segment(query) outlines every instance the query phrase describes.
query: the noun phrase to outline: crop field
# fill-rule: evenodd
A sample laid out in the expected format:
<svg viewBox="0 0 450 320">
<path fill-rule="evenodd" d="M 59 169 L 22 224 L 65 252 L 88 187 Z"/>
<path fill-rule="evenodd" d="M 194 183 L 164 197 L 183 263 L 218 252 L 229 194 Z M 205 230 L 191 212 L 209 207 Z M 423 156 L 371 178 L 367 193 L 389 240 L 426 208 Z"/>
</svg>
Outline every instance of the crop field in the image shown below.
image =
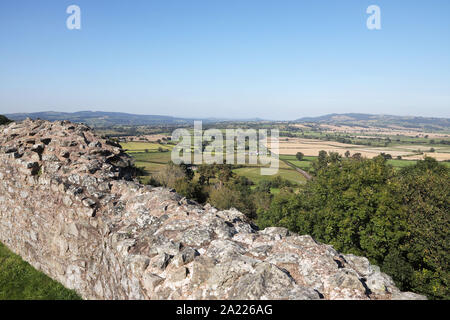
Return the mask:
<svg viewBox="0 0 450 320">
<path fill-rule="evenodd" d="M 159 152 L 157 151 L 159 147 L 166 147 L 164 144 L 163 146 L 153 143 L 131 142 L 132 143 L 121 143 L 122 147 L 134 158 L 136 167 L 144 168 L 149 175 L 154 175 L 161 171 L 164 167 L 171 159 L 171 152 Z M 256 165 L 248 164 L 248 154 L 246 160 L 247 165 L 243 168 L 234 169 L 233 171 L 237 174 L 246 177 L 255 183 L 256 183 L 262 180 L 270 180 L 278 176 L 297 184 L 305 182 L 305 178 L 294 169 L 282 161 L 279 164 L 280 168 L 278 174 L 269 176 L 262 176 L 260 173 L 261 165 L 257 164 Z"/>
<path fill-rule="evenodd" d="M 293 155 L 280 155 L 280 161 L 285 161 L 293 165 L 298 168 L 305 170 L 307 170 L 311 167 L 311 163 L 318 157 L 306 156 L 304 157 L 302 161 L 300 161 Z"/>
<path fill-rule="evenodd" d="M 267 176 L 261 175 L 261 168 L 255 167 L 247 167 L 243 168 L 234 169 L 233 172 L 240 176 L 244 176 L 255 183 L 257 183 L 263 180 L 271 180 L 276 177 L 279 176 L 284 179 L 288 180 L 293 183 L 298 184 L 302 184 L 306 182 L 306 179 L 300 174 L 292 168 L 280 168 L 276 175 Z"/>
<path fill-rule="evenodd" d="M 418 160 L 422 159 L 426 156 L 432 157 L 440 161 L 450 160 L 450 146 L 446 145 L 432 146 L 424 144 L 394 144 L 387 147 L 374 147 L 363 145 L 349 144 L 332 141 L 325 141 L 317 139 L 289 138 L 280 138 L 279 145 L 279 155 L 294 155 L 298 152 L 302 152 L 305 156 L 317 156 L 319 151 L 323 150 L 329 152 L 336 152 L 342 155 L 344 155 L 346 151 L 349 151 L 351 155 L 358 153 L 365 157 L 370 158 L 377 156 L 382 152 L 391 154 L 393 158 L 400 156 L 408 160 Z M 434 150 L 430 151 L 432 147 Z"/>
<path fill-rule="evenodd" d="M 393 136 L 397 131 L 382 130 L 376 133 L 385 132 L 391 134 L 390 138 L 392 142 L 386 147 L 350 144 L 334 141 L 322 141 L 323 132 L 309 132 L 318 139 L 291 137 L 280 137 L 279 142 L 279 172 L 272 176 L 262 176 L 260 172 L 261 164 L 250 164 L 246 153 L 246 163 L 243 167 L 232 170 L 238 175 L 244 176 L 255 183 L 264 180 L 270 180 L 278 176 L 297 184 L 303 184 L 306 180 L 304 176 L 294 168 L 298 168 L 307 172 L 311 169 L 311 165 L 321 150 L 329 152 L 337 152 L 343 156 L 347 150 L 352 155 L 359 153 L 364 157 L 372 158 L 383 152 L 389 154 L 394 158 L 387 162 L 398 169 L 410 165 L 414 165 L 417 161 L 427 156 L 433 157 L 440 161 L 450 160 L 450 146 L 438 143 L 432 144 L 429 135 L 413 135 L 414 132 L 410 132 L 406 135 L 400 136 Z M 140 137 L 135 137 L 134 141 L 121 143 L 122 147 L 135 159 L 136 166 L 145 169 L 148 175 L 147 179 L 161 171 L 171 159 L 171 151 L 174 146 L 173 144 L 159 143 L 164 135 L 145 136 L 146 142 L 136 140 Z M 360 130 L 368 136 L 360 136 L 361 139 L 367 138 L 374 139 L 374 131 Z M 449 139 L 447 134 L 433 134 L 434 138 Z M 295 155 L 298 151 L 306 155 L 300 162 Z M 386 136 L 381 136 L 381 139 L 386 139 Z M 443 163 L 450 166 L 450 162 Z"/>
<path fill-rule="evenodd" d="M 125 143 L 121 143 L 122 148 L 126 150 L 129 154 L 130 153 L 151 152 L 158 152 L 159 147 L 160 148 L 168 150 L 172 150 L 173 149 L 173 145 L 165 144 L 161 144 L 149 142 L 123 142 Z"/>
</svg>

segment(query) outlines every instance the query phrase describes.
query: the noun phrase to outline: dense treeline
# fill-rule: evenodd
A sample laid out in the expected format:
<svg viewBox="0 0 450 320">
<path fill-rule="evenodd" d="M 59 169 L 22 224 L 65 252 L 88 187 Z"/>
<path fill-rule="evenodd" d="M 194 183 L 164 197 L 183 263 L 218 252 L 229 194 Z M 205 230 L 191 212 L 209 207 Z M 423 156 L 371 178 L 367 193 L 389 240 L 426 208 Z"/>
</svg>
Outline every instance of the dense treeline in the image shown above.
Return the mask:
<svg viewBox="0 0 450 320">
<path fill-rule="evenodd" d="M 316 164 L 315 178 L 307 183 L 299 194 L 282 193 L 274 198 L 268 210 L 258 216 L 258 225 L 262 227 L 271 226 L 283 226 L 302 234 L 309 234 L 320 241 L 331 244 L 339 251 L 366 256 L 374 263 L 380 265 L 383 271 L 391 275 L 401 289 L 426 294 L 429 298 L 440 299 L 450 299 L 450 293 L 448 287 L 450 280 L 449 262 L 450 258 L 449 220 L 450 178 L 449 169 L 432 158 L 427 158 L 413 166 L 405 168 L 397 172 L 390 166 L 382 156 L 372 159 L 355 159 L 345 160 L 334 154 L 324 156 Z"/>
<path fill-rule="evenodd" d="M 236 208 L 254 220 L 258 227 L 281 226 L 301 234 L 309 234 L 319 241 L 333 245 L 338 251 L 365 256 L 391 276 L 402 290 L 420 293 L 434 299 L 449 299 L 450 295 L 448 287 L 450 280 L 449 260 L 450 256 L 449 221 L 450 177 L 449 169 L 432 158 L 427 158 L 413 166 L 397 171 L 387 163 L 386 157 L 382 155 L 373 159 L 358 157 L 342 157 L 338 154 L 321 151 L 311 169 L 315 177 L 302 187 L 291 183 L 278 177 L 270 181 L 264 180 L 255 185 L 245 177 L 234 175 L 231 165 L 203 165 L 193 169 L 189 166 L 169 164 L 151 183 L 173 188 L 183 195 L 202 203 L 208 202 L 220 209 Z M 275 195 L 270 191 L 274 188 L 280 191 Z"/>
</svg>

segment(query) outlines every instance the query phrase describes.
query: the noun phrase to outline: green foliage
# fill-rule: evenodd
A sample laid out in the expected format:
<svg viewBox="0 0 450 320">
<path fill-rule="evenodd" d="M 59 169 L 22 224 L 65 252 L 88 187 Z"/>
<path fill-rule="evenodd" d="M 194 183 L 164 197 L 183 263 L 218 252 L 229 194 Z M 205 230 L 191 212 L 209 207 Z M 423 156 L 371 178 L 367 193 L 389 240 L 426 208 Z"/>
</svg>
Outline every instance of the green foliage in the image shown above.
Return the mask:
<svg viewBox="0 0 450 320">
<path fill-rule="evenodd" d="M 300 233 L 308 233 L 320 240 L 333 245 L 338 250 L 366 256 L 373 261 L 380 261 L 388 251 L 390 243 L 399 239 L 404 233 L 404 224 L 399 224 L 402 213 L 399 199 L 393 192 L 395 186 L 387 182 L 396 173 L 381 156 L 371 160 L 355 161 L 344 161 L 332 154 L 326 158 L 327 166 L 320 167 L 314 180 L 310 182 L 303 195 L 305 199 L 305 214 L 299 214 L 296 220 L 296 227 Z"/>
<path fill-rule="evenodd" d="M 214 164 L 210 165 L 206 164 L 203 164 L 199 166 L 197 171 L 199 175 L 199 183 L 209 185 L 211 179 L 217 178 L 221 184 L 227 182 L 234 176 L 231 165 L 223 164 Z"/>
<path fill-rule="evenodd" d="M 194 173 L 190 165 L 187 165 L 183 163 L 179 165 L 174 164 L 173 162 L 169 162 L 150 182 L 154 185 L 159 185 L 175 189 L 178 193 L 188 198 L 196 201 L 202 203 L 207 199 L 207 194 L 204 189 L 202 185 L 197 181 L 193 181 Z"/>
<path fill-rule="evenodd" d="M 279 194 L 275 196 L 271 202 L 269 209 L 258 213 L 257 224 L 262 229 L 267 227 L 276 226 L 280 226 L 288 228 L 292 230 L 296 230 L 296 228 L 291 228 L 295 225 L 295 221 L 296 215 L 292 213 L 301 213 L 302 207 L 300 197 L 296 196 L 289 191 L 283 190 Z"/>
<path fill-rule="evenodd" d="M 379 154 L 387 160 L 391 160 L 392 159 L 392 155 L 387 153 L 382 152 L 382 153 Z"/>
<path fill-rule="evenodd" d="M 256 218 L 256 208 L 254 203 L 252 200 L 252 192 L 251 188 L 252 182 L 243 176 L 233 176 L 226 181 L 220 180 L 221 182 L 211 187 L 209 194 L 208 202 L 220 209 L 225 209 L 236 208 L 251 218 Z"/>
<path fill-rule="evenodd" d="M 24 261 L 17 255 L 13 253 L 0 243 L 0 300 L 79 300 L 81 299 L 74 291 L 66 289 L 60 284 L 54 281 L 42 273 L 36 270 L 30 265 Z"/>
<path fill-rule="evenodd" d="M 304 154 L 301 152 L 297 152 L 296 155 L 296 157 L 298 161 L 302 161 L 304 157 Z"/>
<path fill-rule="evenodd" d="M 7 124 L 11 122 L 11 120 L 6 117 L 2 115 L 0 115 L 0 125 L 2 125 Z"/>
<path fill-rule="evenodd" d="M 207 194 L 204 191 L 203 187 L 198 183 L 190 181 L 186 179 L 178 179 L 175 183 L 173 187 L 177 192 L 187 198 L 192 199 L 193 199 L 198 202 L 201 203 L 205 202 L 207 198 Z"/>
<path fill-rule="evenodd" d="M 382 155 L 373 159 L 356 158 L 343 160 L 338 155 L 322 153 L 314 164 L 315 176 L 298 195 L 288 192 L 282 192 L 274 197 L 268 210 L 259 213 L 257 222 L 260 227 L 281 226 L 302 234 L 310 234 L 319 241 L 331 244 L 339 251 L 365 256 L 373 263 L 380 265 L 383 271 L 391 275 L 401 289 L 421 293 L 435 299 L 450 299 L 450 293 L 448 287 L 450 281 L 449 264 L 450 255 L 449 220 L 450 179 L 449 168 L 430 158 L 398 171 L 388 164 L 386 157 Z"/>
<path fill-rule="evenodd" d="M 185 169 L 171 162 L 169 162 L 155 177 L 155 178 L 161 186 L 172 188 L 175 188 L 175 185 L 179 179 L 188 179 L 186 175 Z"/>
<path fill-rule="evenodd" d="M 406 207 L 407 215 L 408 234 L 399 248 L 400 254 L 414 268 L 414 273 L 407 278 L 407 288 L 412 288 L 433 298 L 450 298 L 450 237 L 449 233 L 450 227 L 450 169 L 431 158 L 426 157 L 424 161 L 419 161 L 416 165 L 402 169 L 398 178 L 400 184 L 402 200 Z M 396 272 L 394 278 L 403 276 Z"/>
</svg>

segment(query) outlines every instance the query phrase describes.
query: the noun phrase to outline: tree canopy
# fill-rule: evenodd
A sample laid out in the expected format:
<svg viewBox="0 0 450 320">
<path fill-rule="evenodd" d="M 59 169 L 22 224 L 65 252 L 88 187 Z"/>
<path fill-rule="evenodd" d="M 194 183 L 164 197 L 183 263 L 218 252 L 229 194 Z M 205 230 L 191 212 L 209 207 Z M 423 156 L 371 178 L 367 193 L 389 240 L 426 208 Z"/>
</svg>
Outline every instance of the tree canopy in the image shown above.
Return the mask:
<svg viewBox="0 0 450 320">
<path fill-rule="evenodd" d="M 5 116 L 1 115 L 0 116 L 0 125 L 9 124 L 7 123 L 13 122 Z"/>
<path fill-rule="evenodd" d="M 386 157 L 380 156 L 373 159 L 352 158 L 344 159 L 334 154 L 322 154 L 315 165 L 315 176 L 298 194 L 282 193 L 274 197 L 269 209 L 258 216 L 259 227 L 282 226 L 301 234 L 309 234 L 319 241 L 333 245 L 338 251 L 365 256 L 372 262 L 380 266 L 383 271 L 391 275 L 401 289 L 425 294 L 432 298 L 449 299 L 450 269 L 450 239 L 449 235 L 450 221 L 450 169 L 431 158 L 427 158 L 413 166 L 397 171 L 387 163 Z"/>
</svg>

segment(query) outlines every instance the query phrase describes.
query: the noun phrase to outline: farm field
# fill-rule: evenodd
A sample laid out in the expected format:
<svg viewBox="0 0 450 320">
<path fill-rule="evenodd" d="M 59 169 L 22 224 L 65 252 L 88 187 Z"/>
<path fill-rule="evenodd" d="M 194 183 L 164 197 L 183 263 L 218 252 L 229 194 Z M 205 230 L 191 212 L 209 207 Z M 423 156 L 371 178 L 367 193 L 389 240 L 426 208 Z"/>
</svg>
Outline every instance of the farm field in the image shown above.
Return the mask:
<svg viewBox="0 0 450 320">
<path fill-rule="evenodd" d="M 426 156 L 432 157 L 440 161 L 450 160 L 450 146 L 446 145 L 432 146 L 424 144 L 422 145 L 395 144 L 387 147 L 374 147 L 363 145 L 348 144 L 332 141 L 326 141 L 317 139 L 287 138 L 281 137 L 279 143 L 279 155 L 294 155 L 298 152 L 302 152 L 306 156 L 317 156 L 320 150 L 324 150 L 328 152 L 336 152 L 342 155 L 348 150 L 351 154 L 360 153 L 363 157 L 372 158 L 383 152 L 386 153 L 391 154 L 393 158 L 400 156 L 408 160 L 418 160 L 422 159 Z M 435 152 L 429 152 L 432 147 Z"/>
<path fill-rule="evenodd" d="M 235 169 L 232 171 L 238 175 L 247 177 L 248 179 L 252 181 L 256 184 L 263 180 L 271 180 L 278 176 L 293 183 L 298 184 L 302 184 L 306 182 L 306 179 L 300 174 L 292 168 L 279 168 L 278 174 L 270 176 L 264 176 L 260 174 L 260 167 L 246 167 L 244 168 Z"/>
<path fill-rule="evenodd" d="M 122 148 L 126 150 L 129 153 L 149 152 L 157 152 L 159 147 L 160 148 L 167 149 L 167 150 L 171 150 L 173 149 L 173 145 L 165 144 L 161 144 L 149 142 L 123 142 L 125 143 L 121 143 Z"/>
<path fill-rule="evenodd" d="M 443 132 L 438 133 L 434 132 L 429 132 L 409 129 L 398 126 L 392 126 L 388 128 L 368 127 L 349 126 L 341 125 L 336 125 L 322 124 L 319 126 L 326 131 L 333 132 L 347 133 L 356 134 L 364 134 L 369 137 L 377 136 L 405 136 L 414 138 L 418 137 L 441 138 L 449 138 L 450 134 Z"/>
<path fill-rule="evenodd" d="M 166 164 L 171 160 L 171 152 L 158 152 L 158 147 L 166 148 L 171 150 L 174 146 L 170 145 L 160 145 L 155 143 L 139 142 L 128 142 L 126 143 L 121 143 L 122 147 L 135 159 L 135 164 L 137 167 L 144 168 L 147 173 L 151 175 L 156 174 L 163 169 Z M 246 177 L 255 183 L 257 183 L 262 180 L 271 180 L 278 176 L 297 184 L 306 182 L 306 180 L 301 174 L 282 161 L 280 161 L 280 168 L 278 174 L 270 176 L 261 176 L 260 171 L 261 165 L 247 165 L 243 168 L 234 169 L 233 171 L 237 174 Z M 247 158 L 247 164 L 248 162 L 248 155 Z"/>
<path fill-rule="evenodd" d="M 307 171 L 311 168 L 311 164 L 317 157 L 318 151 L 323 150 L 330 152 L 337 152 L 342 155 L 348 150 L 351 154 L 360 153 L 366 157 L 373 157 L 378 155 L 382 152 L 391 154 L 394 158 L 387 162 L 397 168 L 401 168 L 406 166 L 415 164 L 417 160 L 422 159 L 426 155 L 432 156 L 440 161 L 450 159 L 450 153 L 448 146 L 441 146 L 435 149 L 443 152 L 439 152 L 419 154 L 413 150 L 419 150 L 420 146 L 414 146 L 401 144 L 388 148 L 371 148 L 367 146 L 363 146 L 347 144 L 331 141 L 326 141 L 310 139 L 292 138 L 280 138 L 280 165 L 278 174 L 271 176 L 261 176 L 260 171 L 261 165 L 255 165 L 247 164 L 242 168 L 237 168 L 232 171 L 238 175 L 243 176 L 254 182 L 255 184 L 262 180 L 271 180 L 278 176 L 297 184 L 302 184 L 306 182 L 306 178 L 291 166 Z M 161 171 L 171 159 L 171 151 L 174 146 L 166 144 L 159 144 L 155 142 L 140 142 L 135 141 L 129 142 L 121 143 L 122 147 L 135 159 L 135 165 L 145 170 L 150 175 L 154 175 Z M 294 156 L 298 152 L 303 152 L 305 155 L 304 160 L 300 161 Z M 398 156 L 402 156 L 402 160 L 394 159 Z M 148 181 L 149 177 L 145 177 L 141 181 Z M 161 148 L 168 151 L 160 153 Z M 450 166 L 450 162 L 443 162 L 447 165 Z M 423 145 L 424 149 L 429 146 Z M 248 163 L 248 155 L 246 158 Z"/>
<path fill-rule="evenodd" d="M 298 168 L 305 170 L 307 170 L 311 167 L 311 163 L 318 157 L 309 156 L 305 156 L 302 161 L 300 161 L 294 156 L 296 155 L 280 155 L 280 161 L 285 161 L 293 165 Z"/>
</svg>

